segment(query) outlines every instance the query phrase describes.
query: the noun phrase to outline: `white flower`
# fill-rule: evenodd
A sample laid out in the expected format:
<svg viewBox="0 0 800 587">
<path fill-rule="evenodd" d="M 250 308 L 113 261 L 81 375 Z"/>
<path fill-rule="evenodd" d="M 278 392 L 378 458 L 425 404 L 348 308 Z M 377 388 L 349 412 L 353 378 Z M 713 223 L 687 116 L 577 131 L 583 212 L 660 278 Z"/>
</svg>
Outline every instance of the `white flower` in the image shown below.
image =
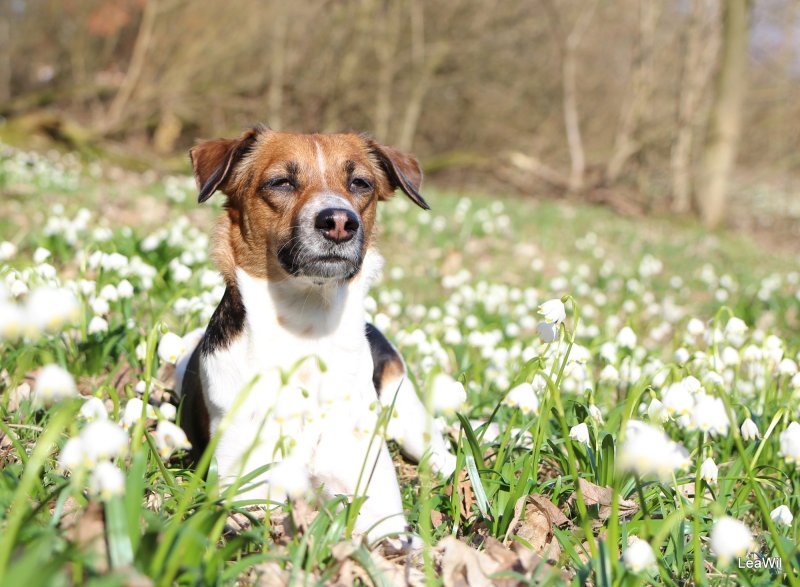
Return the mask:
<svg viewBox="0 0 800 587">
<path fill-rule="evenodd" d="M 3 241 L 0 245 L 0 261 L 7 261 L 16 255 L 17 247 L 12 243 L 8 241 Z"/>
<path fill-rule="evenodd" d="M 744 343 L 744 339 L 748 328 L 745 322 L 739 318 L 735 317 L 731 317 L 726 324 L 724 334 L 728 342 L 735 347 L 740 347 Z"/>
<path fill-rule="evenodd" d="M 121 280 L 116 287 L 117 294 L 120 299 L 125 299 L 130 298 L 134 295 L 134 290 L 133 285 L 126 279 Z"/>
<path fill-rule="evenodd" d="M 668 479 L 676 470 L 685 469 L 689 462 L 687 449 L 670 440 L 663 431 L 640 421 L 632 420 L 627 423 L 625 434 L 625 439 L 620 449 L 618 462 L 621 469 L 633 471 L 640 475 L 654 474 L 663 479 Z"/>
<path fill-rule="evenodd" d="M 80 316 L 80 307 L 74 294 L 68 290 L 48 287 L 42 287 L 36 289 L 27 297 L 26 310 L 29 322 L 39 330 L 53 333 L 58 332 L 65 326 L 76 323 Z"/>
<path fill-rule="evenodd" d="M 702 389 L 702 385 L 700 381 L 695 377 L 690 375 L 681 380 L 681 385 L 688 391 L 694 395 Z"/>
<path fill-rule="evenodd" d="M 545 323 L 554 324 L 560 324 L 566 319 L 566 309 L 564 303 L 559 299 L 552 299 L 545 302 L 539 306 L 539 314 L 543 315 Z"/>
<path fill-rule="evenodd" d="M 80 410 L 81 416 L 89 422 L 97 420 L 108 420 L 108 414 L 104 403 L 100 398 L 92 396 L 86 399 Z"/>
<path fill-rule="evenodd" d="M 100 316 L 94 316 L 90 321 L 87 328 L 87 333 L 90 335 L 106 333 L 109 327 L 108 321 Z"/>
<path fill-rule="evenodd" d="M 188 281 L 191 277 L 192 273 L 191 269 L 185 265 L 179 262 L 178 262 L 171 265 L 171 273 L 173 280 L 177 283 L 184 283 Z"/>
<path fill-rule="evenodd" d="M 540 322 L 537 326 L 538 335 L 543 342 L 547 343 L 551 343 L 558 339 L 559 327 L 557 323 Z"/>
<path fill-rule="evenodd" d="M 162 420 L 157 425 L 153 436 L 159 454 L 164 460 L 168 459 L 175 450 L 182 449 L 187 450 L 192 447 L 184 431 L 178 426 L 171 422 Z"/>
<path fill-rule="evenodd" d="M 711 538 L 710 543 L 712 552 L 716 555 L 721 565 L 727 565 L 734 557 L 744 557 L 753 545 L 753 538 L 751 533 L 747 526 L 735 519 L 728 517 L 722 517 L 714 523 L 711 533 Z"/>
<path fill-rule="evenodd" d="M 702 335 L 705 331 L 705 324 L 700 320 L 696 318 L 691 318 L 687 324 L 686 328 L 689 335 L 694 337 L 698 337 Z"/>
<path fill-rule="evenodd" d="M 698 430 L 711 433 L 713 435 L 723 435 L 727 434 L 730 422 L 723 401 L 718 398 L 699 393 L 691 415 L 694 425 Z"/>
<path fill-rule="evenodd" d="M 783 358 L 777 366 L 776 370 L 779 375 L 791 376 L 795 375 L 798 371 L 798 367 L 797 363 L 793 360 L 789 358 Z"/>
<path fill-rule="evenodd" d="M 111 284 L 107 284 L 99 291 L 99 297 L 109 302 L 114 302 L 119 299 L 119 295 L 117 290 L 115 286 Z"/>
<path fill-rule="evenodd" d="M 15 340 L 21 337 L 25 333 L 28 328 L 27 316 L 17 304 L 0 299 L 0 340 Z"/>
<path fill-rule="evenodd" d="M 140 398 L 132 398 L 126 403 L 121 420 L 121 425 L 123 429 L 128 430 L 138 423 L 142 418 L 143 410 L 146 419 L 155 418 L 156 416 L 154 408 L 148 404 L 146 406 Z"/>
<path fill-rule="evenodd" d="M 37 265 L 42 263 L 48 259 L 51 255 L 51 252 L 47 249 L 42 247 L 38 247 L 34 252 L 33 256 L 33 260 Z"/>
<path fill-rule="evenodd" d="M 127 452 L 129 440 L 127 435 L 119 425 L 107 420 L 96 420 L 87 424 L 81 431 L 79 437 L 83 445 L 83 449 L 89 463 L 93 465 L 103 461 L 110 460 Z"/>
<path fill-rule="evenodd" d="M 96 297 L 90 302 L 90 306 L 95 314 L 102 315 L 107 315 L 110 311 L 110 306 L 108 301 L 104 298 L 100 297 Z"/>
<path fill-rule="evenodd" d="M 170 421 L 175 421 L 177 414 L 177 408 L 173 404 L 166 402 L 160 404 L 158 411 L 163 419 Z"/>
<path fill-rule="evenodd" d="M 34 399 L 37 404 L 50 405 L 61 400 L 78 395 L 77 387 L 73 378 L 68 371 L 57 365 L 51 364 L 42 368 L 37 378 L 34 390 Z"/>
<path fill-rule="evenodd" d="M 740 361 L 740 356 L 738 350 L 730 346 L 726 346 L 721 353 L 721 360 L 724 365 L 733 367 L 739 365 Z"/>
<path fill-rule="evenodd" d="M 601 410 L 594 404 L 590 404 L 588 410 L 590 417 L 601 426 L 604 422 L 604 419 Z"/>
<path fill-rule="evenodd" d="M 796 373 L 792 378 L 790 382 L 790 385 L 792 389 L 796 390 L 800 390 L 800 373 Z"/>
<path fill-rule="evenodd" d="M 718 467 L 710 457 L 706 459 L 701 465 L 699 473 L 700 477 L 708 483 L 710 484 L 716 482 L 718 478 Z"/>
<path fill-rule="evenodd" d="M 599 381 L 606 383 L 615 384 L 619 382 L 620 376 L 618 370 L 612 365 L 608 363 L 601 371 L 599 375 Z"/>
<path fill-rule="evenodd" d="M 526 415 L 538 415 L 539 411 L 539 399 L 533 387 L 530 383 L 521 383 L 510 390 L 502 402 L 509 406 L 519 408 L 522 413 Z"/>
<path fill-rule="evenodd" d="M 625 550 L 623 554 L 623 562 L 630 572 L 637 574 L 648 568 L 655 566 L 656 562 L 655 556 L 651 546 L 647 541 L 639 539 L 634 539 Z"/>
<path fill-rule="evenodd" d="M 276 501 L 281 501 L 286 498 L 295 499 L 301 498 L 308 494 L 311 488 L 309 476 L 306 469 L 299 460 L 289 457 L 280 462 L 273 465 L 268 472 L 268 490 L 270 498 Z"/>
<path fill-rule="evenodd" d="M 168 332 L 162 336 L 158 346 L 158 355 L 163 361 L 174 364 L 185 354 L 187 350 L 184 342 L 182 338 L 176 334 L 171 332 Z"/>
<path fill-rule="evenodd" d="M 664 423 L 669 420 L 669 414 L 661 401 L 656 398 L 653 398 L 650 403 L 647 410 L 648 416 L 651 422 L 658 423 Z"/>
<path fill-rule="evenodd" d="M 9 286 L 9 291 L 12 297 L 18 298 L 24 295 L 28 292 L 28 287 L 25 282 L 19 279 L 14 279 Z"/>
<path fill-rule="evenodd" d="M 622 328 L 617 335 L 616 340 L 617 345 L 623 348 L 632 349 L 636 347 L 637 341 L 637 337 L 634 331 L 630 327 L 626 326 L 627 327 Z"/>
<path fill-rule="evenodd" d="M 742 354 L 742 360 L 746 362 L 755 363 L 760 362 L 764 357 L 764 351 L 760 348 L 752 344 L 750 344 L 743 349 Z"/>
<path fill-rule="evenodd" d="M 83 443 L 79 437 L 72 437 L 64 445 L 59 454 L 58 461 L 58 467 L 63 471 L 73 472 L 79 468 L 90 464 L 89 459 L 84 450 Z"/>
<path fill-rule="evenodd" d="M 100 264 L 105 271 L 118 271 L 124 269 L 129 265 L 129 261 L 127 257 L 119 253 L 113 253 L 109 254 L 101 253 Z"/>
<path fill-rule="evenodd" d="M 680 364 L 684 364 L 689 361 L 690 356 L 689 351 L 682 347 L 677 349 L 674 353 L 674 359 L 676 363 Z"/>
<path fill-rule="evenodd" d="M 688 415 L 691 411 L 694 405 L 694 398 L 685 386 L 680 383 L 673 383 L 662 392 L 662 401 L 665 408 L 670 416 L 679 416 Z"/>
<path fill-rule="evenodd" d="M 431 399 L 434 412 L 438 414 L 451 415 L 460 410 L 463 406 L 467 399 L 466 392 L 462 383 L 443 373 L 439 373 L 434 377 L 431 387 Z"/>
<path fill-rule="evenodd" d="M 570 429 L 569 436 L 574 441 L 584 444 L 588 446 L 590 443 L 590 439 L 588 427 L 585 423 L 581 423 L 574 426 Z"/>
<path fill-rule="evenodd" d="M 102 462 L 97 465 L 92 472 L 89 482 L 89 490 L 91 494 L 102 499 L 106 500 L 124 493 L 125 489 L 125 480 L 122 471 L 114 465 L 108 462 Z"/>
<path fill-rule="evenodd" d="M 781 505 L 771 511 L 770 516 L 772 520 L 779 524 L 790 526 L 793 520 L 793 515 L 789 509 L 786 505 Z"/>
<path fill-rule="evenodd" d="M 760 432 L 757 426 L 753 420 L 749 417 L 741 424 L 741 433 L 744 440 L 748 441 L 760 438 Z"/>
<path fill-rule="evenodd" d="M 784 457 L 787 463 L 800 465 L 800 426 L 797 422 L 793 421 L 789 425 L 779 436 L 780 450 L 780 456 Z"/>
<path fill-rule="evenodd" d="M 135 348 L 135 354 L 138 361 L 143 362 L 145 361 L 147 352 L 147 345 L 146 341 L 140 341 Z"/>
</svg>

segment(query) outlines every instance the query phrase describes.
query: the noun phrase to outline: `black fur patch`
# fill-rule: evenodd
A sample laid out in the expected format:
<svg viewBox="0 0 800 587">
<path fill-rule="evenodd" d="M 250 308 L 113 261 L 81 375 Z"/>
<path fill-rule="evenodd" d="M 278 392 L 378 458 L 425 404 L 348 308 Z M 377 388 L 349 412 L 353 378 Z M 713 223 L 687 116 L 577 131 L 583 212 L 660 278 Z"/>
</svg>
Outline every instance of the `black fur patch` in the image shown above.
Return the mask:
<svg viewBox="0 0 800 587">
<path fill-rule="evenodd" d="M 366 335 L 369 343 L 373 361 L 373 381 L 378 397 L 380 397 L 383 385 L 384 377 L 388 371 L 400 372 L 404 371 L 404 367 L 401 355 L 387 339 L 373 324 L 366 323 Z"/>
<path fill-rule="evenodd" d="M 206 357 L 218 350 L 226 349 L 232 340 L 242 332 L 246 315 L 245 308 L 237 287 L 229 285 L 226 289 L 222 299 L 211 318 L 200 346 L 202 355 Z"/>
<path fill-rule="evenodd" d="M 182 406 L 180 410 L 180 424 L 192 446 L 191 453 L 193 461 L 197 464 L 210 440 L 210 426 L 208 410 L 203 397 L 199 363 L 201 350 L 199 346 L 194 351 L 187 366 L 182 383 Z"/>
</svg>

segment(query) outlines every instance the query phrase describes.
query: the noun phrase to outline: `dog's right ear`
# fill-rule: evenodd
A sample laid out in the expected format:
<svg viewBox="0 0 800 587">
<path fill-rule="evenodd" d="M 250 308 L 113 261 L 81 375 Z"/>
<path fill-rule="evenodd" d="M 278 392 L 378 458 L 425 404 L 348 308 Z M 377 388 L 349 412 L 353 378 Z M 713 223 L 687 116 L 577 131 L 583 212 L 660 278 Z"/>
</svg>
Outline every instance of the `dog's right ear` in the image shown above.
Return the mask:
<svg viewBox="0 0 800 587">
<path fill-rule="evenodd" d="M 199 192 L 197 202 L 202 203 L 209 199 L 218 189 L 224 191 L 226 182 L 235 166 L 252 147 L 259 134 L 264 131 L 265 127 L 258 126 L 246 131 L 237 139 L 217 139 L 201 142 L 190 150 L 189 154 Z"/>
</svg>

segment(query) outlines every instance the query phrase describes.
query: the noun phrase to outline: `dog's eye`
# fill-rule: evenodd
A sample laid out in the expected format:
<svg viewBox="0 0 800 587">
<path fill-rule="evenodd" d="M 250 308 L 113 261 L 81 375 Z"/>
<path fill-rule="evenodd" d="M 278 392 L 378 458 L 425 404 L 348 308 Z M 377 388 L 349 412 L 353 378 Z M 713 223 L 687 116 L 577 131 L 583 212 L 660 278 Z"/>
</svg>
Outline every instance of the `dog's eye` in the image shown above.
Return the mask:
<svg viewBox="0 0 800 587">
<path fill-rule="evenodd" d="M 372 184 L 367 180 L 360 177 L 356 177 L 351 180 L 349 187 L 350 191 L 357 192 L 363 192 L 372 190 Z"/>
<path fill-rule="evenodd" d="M 295 186 L 291 179 L 286 177 L 280 177 L 269 180 L 264 183 L 264 188 L 266 189 L 282 191 L 289 191 L 294 190 Z"/>
</svg>

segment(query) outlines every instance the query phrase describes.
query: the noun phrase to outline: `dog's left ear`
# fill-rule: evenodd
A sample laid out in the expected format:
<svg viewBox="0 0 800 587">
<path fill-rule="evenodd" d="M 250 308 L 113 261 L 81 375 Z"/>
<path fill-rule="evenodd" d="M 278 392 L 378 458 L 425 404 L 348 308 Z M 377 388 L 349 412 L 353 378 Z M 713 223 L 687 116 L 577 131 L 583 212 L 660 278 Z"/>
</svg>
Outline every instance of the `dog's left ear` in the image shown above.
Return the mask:
<svg viewBox="0 0 800 587">
<path fill-rule="evenodd" d="M 255 127 L 246 131 L 237 139 L 215 139 L 202 142 L 191 149 L 189 153 L 195 177 L 199 191 L 198 202 L 202 203 L 209 199 L 218 189 L 225 191 L 225 184 L 237 162 L 251 149 L 257 137 L 265 129 L 262 127 Z"/>
<path fill-rule="evenodd" d="M 431 208 L 419 192 L 422 182 L 422 172 L 418 160 L 414 157 L 406 154 L 392 147 L 380 145 L 370 138 L 364 137 L 369 148 L 386 174 L 392 190 L 399 189 L 404 193 L 416 204 L 426 210 Z"/>
</svg>

